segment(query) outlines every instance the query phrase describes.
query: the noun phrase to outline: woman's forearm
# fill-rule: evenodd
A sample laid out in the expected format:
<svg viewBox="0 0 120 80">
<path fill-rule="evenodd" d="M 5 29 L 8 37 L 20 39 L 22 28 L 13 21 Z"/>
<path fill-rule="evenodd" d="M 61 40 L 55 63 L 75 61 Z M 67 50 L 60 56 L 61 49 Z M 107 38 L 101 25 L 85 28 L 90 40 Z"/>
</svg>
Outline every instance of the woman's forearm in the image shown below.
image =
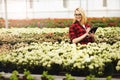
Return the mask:
<svg viewBox="0 0 120 80">
<path fill-rule="evenodd" d="M 88 33 L 85 33 L 85 34 L 79 37 L 72 40 L 72 43 L 76 44 L 77 43 L 82 40 L 87 36 L 88 36 Z"/>
</svg>

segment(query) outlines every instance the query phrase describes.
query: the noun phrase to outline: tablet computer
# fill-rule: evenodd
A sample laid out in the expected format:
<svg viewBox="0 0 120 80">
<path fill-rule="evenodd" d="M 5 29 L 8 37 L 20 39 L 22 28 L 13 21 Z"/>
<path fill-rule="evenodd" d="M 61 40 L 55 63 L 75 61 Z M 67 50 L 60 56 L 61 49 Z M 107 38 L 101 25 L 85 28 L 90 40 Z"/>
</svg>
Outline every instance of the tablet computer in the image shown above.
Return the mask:
<svg viewBox="0 0 120 80">
<path fill-rule="evenodd" d="M 90 33 L 95 33 L 97 31 L 98 27 L 93 27 L 90 29 Z"/>
</svg>

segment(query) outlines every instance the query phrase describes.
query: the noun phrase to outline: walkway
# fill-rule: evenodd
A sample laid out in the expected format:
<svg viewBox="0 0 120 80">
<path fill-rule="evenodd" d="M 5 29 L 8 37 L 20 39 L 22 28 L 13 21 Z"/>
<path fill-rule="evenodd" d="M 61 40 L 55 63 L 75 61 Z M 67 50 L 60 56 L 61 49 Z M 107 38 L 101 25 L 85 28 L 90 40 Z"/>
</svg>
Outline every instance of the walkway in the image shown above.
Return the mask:
<svg viewBox="0 0 120 80">
<path fill-rule="evenodd" d="M 52 76 L 56 79 L 54 80 L 63 80 L 64 77 L 65 79 L 65 76 L 58 76 L 54 75 Z M 8 78 L 11 76 L 11 73 L 4 73 L 0 72 L 0 74 L 4 75 L 7 79 Z M 41 75 L 33 74 L 31 75 L 34 76 L 35 80 L 42 80 L 40 79 Z M 72 76 L 75 77 L 76 80 L 85 80 L 85 77 Z M 97 80 L 106 80 L 106 78 L 97 78 Z M 120 78 L 112 78 L 112 80 L 120 80 Z M 23 76 L 23 74 L 18 74 L 21 76 Z"/>
</svg>

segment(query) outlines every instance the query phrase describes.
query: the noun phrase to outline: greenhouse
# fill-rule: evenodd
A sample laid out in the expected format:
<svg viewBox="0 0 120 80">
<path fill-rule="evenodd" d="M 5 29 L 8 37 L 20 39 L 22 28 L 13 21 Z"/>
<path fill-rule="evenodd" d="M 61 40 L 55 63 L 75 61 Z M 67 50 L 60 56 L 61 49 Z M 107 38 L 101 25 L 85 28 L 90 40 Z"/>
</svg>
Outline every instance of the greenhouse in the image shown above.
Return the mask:
<svg viewBox="0 0 120 80">
<path fill-rule="evenodd" d="M 0 80 L 120 80 L 120 0 L 91 0 L 75 0 L 0 0 Z M 93 31 L 89 31 L 92 29 L 93 27 Z"/>
</svg>

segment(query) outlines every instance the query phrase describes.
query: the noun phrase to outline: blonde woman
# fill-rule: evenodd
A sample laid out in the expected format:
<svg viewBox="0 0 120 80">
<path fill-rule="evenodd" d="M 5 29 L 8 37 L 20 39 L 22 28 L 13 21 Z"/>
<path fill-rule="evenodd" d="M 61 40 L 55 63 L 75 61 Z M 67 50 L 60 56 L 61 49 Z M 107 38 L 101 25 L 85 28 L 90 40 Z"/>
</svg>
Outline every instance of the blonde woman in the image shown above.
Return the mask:
<svg viewBox="0 0 120 80">
<path fill-rule="evenodd" d="M 90 25 L 86 23 L 87 19 L 83 10 L 84 9 L 78 8 L 76 8 L 74 12 L 75 19 L 74 17 L 73 24 L 70 26 L 69 31 L 69 35 L 71 42 L 75 44 L 79 43 L 82 44 L 86 44 L 90 42 L 94 42 L 94 33 L 89 33 L 90 29 Z"/>
</svg>

